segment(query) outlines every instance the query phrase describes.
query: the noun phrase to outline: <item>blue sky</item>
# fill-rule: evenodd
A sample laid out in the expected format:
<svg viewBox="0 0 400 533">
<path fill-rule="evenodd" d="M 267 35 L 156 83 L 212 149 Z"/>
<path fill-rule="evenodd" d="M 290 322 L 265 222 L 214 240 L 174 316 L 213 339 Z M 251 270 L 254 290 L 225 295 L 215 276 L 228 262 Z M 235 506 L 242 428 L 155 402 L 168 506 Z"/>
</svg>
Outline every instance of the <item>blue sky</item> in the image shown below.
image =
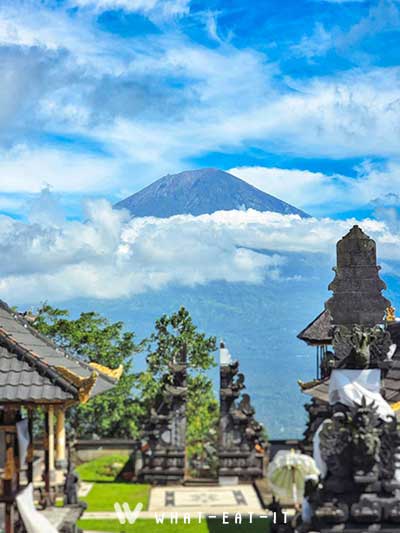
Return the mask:
<svg viewBox="0 0 400 533">
<path fill-rule="evenodd" d="M 317 216 L 343 217 L 376 214 L 376 206 L 397 204 L 400 182 L 400 46 L 400 3 L 396 0 L 359 1 L 321 0 L 262 1 L 182 0 L 0 0 L 0 58 L 3 82 L 0 92 L 0 211 L 23 217 L 33 198 L 46 184 L 57 195 L 69 217 L 82 217 L 81 203 L 87 198 L 107 198 L 111 203 L 132 193 L 165 174 L 202 166 L 215 166 L 229 171 Z"/>
<path fill-rule="evenodd" d="M 400 0 L 353 1 L 325 0 L 262 1 L 136 0 L 0 0 L 0 252 L 14 259 L 0 265 L 0 297 L 15 303 L 70 300 L 77 298 L 119 299 L 170 286 L 194 286 L 216 281 L 254 283 L 304 280 L 305 272 L 285 274 L 291 253 L 325 255 L 333 265 L 335 242 L 357 221 L 377 242 L 384 273 L 396 275 L 400 258 L 399 196 L 400 192 Z M 135 219 L 111 209 L 112 204 L 168 173 L 209 166 L 225 169 L 262 189 L 312 214 L 311 220 L 268 213 L 233 211 L 195 217 L 184 215 L 167 220 Z"/>
</svg>

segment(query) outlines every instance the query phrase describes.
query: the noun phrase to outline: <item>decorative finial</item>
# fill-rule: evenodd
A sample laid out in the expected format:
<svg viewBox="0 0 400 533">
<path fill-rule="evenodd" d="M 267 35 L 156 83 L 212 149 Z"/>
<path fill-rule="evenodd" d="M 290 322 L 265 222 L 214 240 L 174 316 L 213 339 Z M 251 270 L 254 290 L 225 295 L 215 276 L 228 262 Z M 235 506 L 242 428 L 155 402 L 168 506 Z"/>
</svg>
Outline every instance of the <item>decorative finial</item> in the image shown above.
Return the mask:
<svg viewBox="0 0 400 533">
<path fill-rule="evenodd" d="M 396 320 L 395 308 L 392 306 L 388 306 L 386 309 L 385 321 L 388 322 L 395 322 Z"/>
</svg>

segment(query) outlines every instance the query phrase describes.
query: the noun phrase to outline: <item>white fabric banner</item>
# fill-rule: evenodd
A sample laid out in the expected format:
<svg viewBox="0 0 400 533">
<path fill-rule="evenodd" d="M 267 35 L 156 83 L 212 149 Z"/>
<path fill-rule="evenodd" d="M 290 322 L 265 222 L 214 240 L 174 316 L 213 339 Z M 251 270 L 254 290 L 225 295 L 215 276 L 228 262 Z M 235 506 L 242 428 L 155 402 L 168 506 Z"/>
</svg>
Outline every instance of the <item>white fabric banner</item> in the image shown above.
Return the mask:
<svg viewBox="0 0 400 533">
<path fill-rule="evenodd" d="M 337 369 L 332 371 L 329 387 L 329 402 L 331 405 L 339 402 L 350 407 L 361 404 L 363 397 L 365 397 L 368 405 L 374 402 L 377 406 L 379 417 L 384 420 L 391 416 L 394 416 L 394 412 L 388 403 L 385 401 L 380 392 L 381 386 L 381 371 L 378 369 L 352 370 Z"/>
<path fill-rule="evenodd" d="M 18 441 L 19 451 L 19 455 L 20 467 L 21 469 L 25 466 L 26 462 L 27 453 L 30 442 L 29 432 L 28 425 L 28 419 L 26 418 L 16 423 Z"/>
<path fill-rule="evenodd" d="M 16 499 L 18 510 L 24 525 L 27 533 L 57 533 L 57 529 L 35 508 L 33 494 L 33 485 L 29 484 L 26 488 L 17 495 Z"/>
<path fill-rule="evenodd" d="M 322 458 L 320 448 L 320 433 L 324 425 L 328 421 L 324 420 L 320 425 L 315 433 L 313 437 L 313 457 L 317 466 L 320 471 L 322 478 L 325 478 L 327 473 L 327 466 L 325 462 Z"/>
<path fill-rule="evenodd" d="M 229 351 L 226 347 L 222 347 L 224 348 L 220 348 L 220 364 L 223 365 L 228 365 L 232 363 L 233 362 L 232 357 Z"/>
</svg>

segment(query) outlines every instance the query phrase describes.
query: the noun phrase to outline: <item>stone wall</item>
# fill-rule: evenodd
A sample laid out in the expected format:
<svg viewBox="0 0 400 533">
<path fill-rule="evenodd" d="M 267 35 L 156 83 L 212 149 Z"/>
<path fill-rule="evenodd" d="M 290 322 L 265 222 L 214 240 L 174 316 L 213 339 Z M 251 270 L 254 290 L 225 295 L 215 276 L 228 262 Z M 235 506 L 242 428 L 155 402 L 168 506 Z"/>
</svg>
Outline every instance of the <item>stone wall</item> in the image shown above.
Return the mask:
<svg viewBox="0 0 400 533">
<path fill-rule="evenodd" d="M 80 464 L 81 463 L 93 460 L 107 455 L 116 454 L 130 454 L 137 448 L 138 442 L 134 440 L 122 439 L 101 439 L 97 440 L 78 440 L 76 444 L 76 462 Z"/>
</svg>

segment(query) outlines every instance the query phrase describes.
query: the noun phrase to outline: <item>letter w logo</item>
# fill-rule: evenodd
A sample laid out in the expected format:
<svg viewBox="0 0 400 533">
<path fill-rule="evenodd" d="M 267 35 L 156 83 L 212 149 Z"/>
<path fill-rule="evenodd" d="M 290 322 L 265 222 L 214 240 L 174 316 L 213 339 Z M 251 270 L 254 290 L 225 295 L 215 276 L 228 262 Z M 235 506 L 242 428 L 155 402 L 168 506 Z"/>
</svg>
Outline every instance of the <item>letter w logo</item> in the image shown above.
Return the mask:
<svg viewBox="0 0 400 533">
<path fill-rule="evenodd" d="M 130 524 L 134 524 L 143 508 L 143 504 L 139 502 L 133 511 L 131 511 L 129 504 L 125 502 L 121 506 L 118 502 L 114 503 L 114 508 L 118 518 L 120 524 L 123 525 L 127 522 Z"/>
</svg>

